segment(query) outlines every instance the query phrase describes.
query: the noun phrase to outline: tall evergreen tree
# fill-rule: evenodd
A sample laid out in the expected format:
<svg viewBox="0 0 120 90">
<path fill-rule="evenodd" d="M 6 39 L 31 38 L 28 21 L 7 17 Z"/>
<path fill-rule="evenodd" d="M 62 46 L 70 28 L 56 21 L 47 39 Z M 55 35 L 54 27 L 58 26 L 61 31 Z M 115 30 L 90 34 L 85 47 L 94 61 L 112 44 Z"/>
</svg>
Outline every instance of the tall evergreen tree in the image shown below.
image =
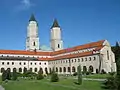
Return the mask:
<svg viewBox="0 0 120 90">
<path fill-rule="evenodd" d="M 120 88 L 120 47 L 118 42 L 116 42 L 115 52 L 113 53 L 115 53 L 115 57 L 116 67 L 117 71 L 116 69 L 117 72 L 116 79 L 117 86 L 117 90 L 119 90 Z"/>
<path fill-rule="evenodd" d="M 5 81 L 7 77 L 7 73 L 5 69 L 2 74 L 2 81 Z"/>
<path fill-rule="evenodd" d="M 54 67 L 51 74 L 51 82 L 58 82 L 59 80 L 58 74 L 56 73 Z"/>
<path fill-rule="evenodd" d="M 80 64 L 77 68 L 78 78 L 78 84 L 81 85 L 82 83 L 82 74 L 81 70 L 81 66 Z"/>
<path fill-rule="evenodd" d="M 12 78 L 12 80 L 17 80 L 17 73 L 15 69 L 13 69 Z"/>
</svg>

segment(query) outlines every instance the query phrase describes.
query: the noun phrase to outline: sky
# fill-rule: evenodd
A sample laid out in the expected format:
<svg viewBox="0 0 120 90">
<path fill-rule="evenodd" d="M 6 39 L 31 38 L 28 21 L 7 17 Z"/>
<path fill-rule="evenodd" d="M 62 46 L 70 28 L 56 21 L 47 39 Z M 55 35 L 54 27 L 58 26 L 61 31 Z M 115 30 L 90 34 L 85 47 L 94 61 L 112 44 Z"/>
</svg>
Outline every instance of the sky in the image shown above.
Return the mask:
<svg viewBox="0 0 120 90">
<path fill-rule="evenodd" d="M 104 39 L 109 41 L 111 45 L 115 45 L 115 41 L 120 41 L 120 0 L 0 0 L 0 49 L 20 50 L 24 50 L 25 48 L 27 32 L 27 27 L 29 19 L 32 13 L 34 13 L 34 14 L 39 26 L 39 30 L 40 46 L 44 45 L 49 46 L 50 46 L 50 28 L 52 25 L 55 18 L 57 19 L 62 31 L 62 38 L 64 42 L 64 48 L 71 47 L 88 43 L 97 41 L 102 40 Z"/>
</svg>

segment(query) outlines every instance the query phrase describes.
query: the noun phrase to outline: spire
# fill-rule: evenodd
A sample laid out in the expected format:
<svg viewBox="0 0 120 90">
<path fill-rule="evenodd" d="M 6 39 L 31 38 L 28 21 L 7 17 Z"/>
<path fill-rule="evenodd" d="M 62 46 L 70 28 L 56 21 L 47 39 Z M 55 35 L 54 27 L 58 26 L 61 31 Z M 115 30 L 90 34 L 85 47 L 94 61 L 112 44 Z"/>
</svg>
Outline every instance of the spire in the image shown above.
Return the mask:
<svg viewBox="0 0 120 90">
<path fill-rule="evenodd" d="M 29 20 L 30 21 L 36 21 L 35 16 L 34 18 L 34 14 L 31 14 L 31 16 Z"/>
<path fill-rule="evenodd" d="M 56 27 L 60 27 L 57 21 L 57 19 L 55 19 L 51 28 Z"/>
</svg>

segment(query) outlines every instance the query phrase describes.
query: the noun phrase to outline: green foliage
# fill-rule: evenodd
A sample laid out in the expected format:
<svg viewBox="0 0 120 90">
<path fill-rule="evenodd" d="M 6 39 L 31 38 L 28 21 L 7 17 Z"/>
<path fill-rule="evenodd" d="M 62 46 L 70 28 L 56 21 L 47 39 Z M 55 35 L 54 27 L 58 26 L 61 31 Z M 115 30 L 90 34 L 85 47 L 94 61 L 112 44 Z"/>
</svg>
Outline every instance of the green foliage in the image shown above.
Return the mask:
<svg viewBox="0 0 120 90">
<path fill-rule="evenodd" d="M 79 65 L 77 69 L 78 77 L 78 84 L 81 85 L 82 83 L 82 77 L 81 66 Z"/>
<path fill-rule="evenodd" d="M 5 69 L 2 74 L 2 81 L 5 81 L 7 76 L 7 73 Z"/>
<path fill-rule="evenodd" d="M 58 74 L 55 72 L 54 68 L 53 68 L 51 76 L 51 82 L 58 82 L 59 80 Z"/>
<path fill-rule="evenodd" d="M 43 70 L 41 68 L 37 75 L 37 80 L 39 80 L 44 79 L 43 72 Z"/>
<path fill-rule="evenodd" d="M 17 80 L 17 76 L 18 78 L 16 70 L 13 70 L 12 76 L 12 80 Z"/>
<path fill-rule="evenodd" d="M 108 79 L 104 81 L 101 87 L 105 89 L 112 90 L 117 90 L 117 85 L 116 78 L 112 75 L 111 75 L 107 78 Z"/>
<path fill-rule="evenodd" d="M 75 72 L 74 71 L 73 76 L 77 76 L 77 72 Z"/>
</svg>

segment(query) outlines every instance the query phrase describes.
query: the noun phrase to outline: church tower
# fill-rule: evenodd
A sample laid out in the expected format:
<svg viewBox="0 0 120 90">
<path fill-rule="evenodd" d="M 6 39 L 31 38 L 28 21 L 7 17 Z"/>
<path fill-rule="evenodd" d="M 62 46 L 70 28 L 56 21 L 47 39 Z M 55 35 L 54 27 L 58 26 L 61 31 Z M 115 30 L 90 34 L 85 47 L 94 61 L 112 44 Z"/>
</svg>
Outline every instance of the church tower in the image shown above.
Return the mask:
<svg viewBox="0 0 120 90">
<path fill-rule="evenodd" d="M 38 24 L 33 14 L 32 14 L 29 20 L 29 23 L 27 29 L 27 33 L 26 46 L 26 50 L 39 50 L 39 43 L 38 30 Z"/>
<path fill-rule="evenodd" d="M 63 43 L 61 35 L 61 29 L 56 19 L 55 19 L 51 28 L 51 40 L 50 41 L 51 49 L 55 51 L 63 49 Z"/>
</svg>

